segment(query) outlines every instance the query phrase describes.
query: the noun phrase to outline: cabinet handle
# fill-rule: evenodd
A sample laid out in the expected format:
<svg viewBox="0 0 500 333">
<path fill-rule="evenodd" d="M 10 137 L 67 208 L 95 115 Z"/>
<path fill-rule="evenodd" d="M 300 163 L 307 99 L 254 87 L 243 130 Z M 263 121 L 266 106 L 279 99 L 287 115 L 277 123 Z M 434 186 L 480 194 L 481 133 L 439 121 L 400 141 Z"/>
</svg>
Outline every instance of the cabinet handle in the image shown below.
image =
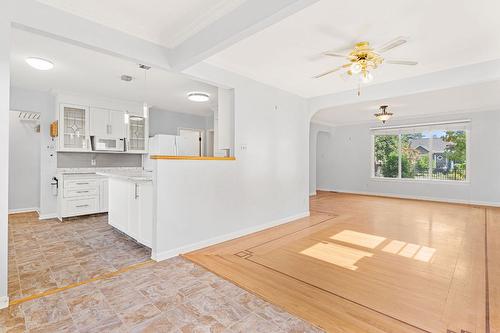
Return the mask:
<svg viewBox="0 0 500 333">
<path fill-rule="evenodd" d="M 78 205 L 75 207 L 80 208 L 87 207 L 90 205 L 86 204 L 84 205 Z"/>
<path fill-rule="evenodd" d="M 86 182 L 79 182 L 75 184 L 79 185 L 87 185 L 90 183 Z"/>
<path fill-rule="evenodd" d="M 139 198 L 138 189 L 138 184 L 134 184 L 135 186 L 135 199 L 138 199 Z"/>
<path fill-rule="evenodd" d="M 90 191 L 77 191 L 77 193 L 87 193 Z"/>
</svg>

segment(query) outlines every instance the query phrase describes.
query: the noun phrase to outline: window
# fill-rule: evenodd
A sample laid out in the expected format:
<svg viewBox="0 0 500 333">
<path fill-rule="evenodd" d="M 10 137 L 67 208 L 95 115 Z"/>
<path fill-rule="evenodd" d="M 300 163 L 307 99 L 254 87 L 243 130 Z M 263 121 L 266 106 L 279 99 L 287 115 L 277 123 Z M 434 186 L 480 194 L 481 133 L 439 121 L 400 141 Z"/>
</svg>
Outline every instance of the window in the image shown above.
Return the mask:
<svg viewBox="0 0 500 333">
<path fill-rule="evenodd" d="M 453 123 L 436 125 L 400 127 L 389 129 L 373 129 L 373 176 L 379 178 L 396 178 L 400 179 L 433 180 L 465 181 L 467 172 L 467 123 Z"/>
</svg>

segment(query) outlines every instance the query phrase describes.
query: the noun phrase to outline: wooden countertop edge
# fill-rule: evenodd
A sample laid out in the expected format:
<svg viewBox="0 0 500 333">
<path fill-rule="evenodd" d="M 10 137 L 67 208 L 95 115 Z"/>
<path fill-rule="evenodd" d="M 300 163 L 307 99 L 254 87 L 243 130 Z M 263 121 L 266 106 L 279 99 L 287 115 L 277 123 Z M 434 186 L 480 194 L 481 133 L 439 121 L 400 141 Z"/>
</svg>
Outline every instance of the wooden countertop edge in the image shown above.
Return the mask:
<svg viewBox="0 0 500 333">
<path fill-rule="evenodd" d="M 223 160 L 221 161 L 235 160 L 235 157 L 219 157 L 199 156 L 178 156 L 158 155 L 154 155 L 150 156 L 150 159 L 157 160 Z"/>
</svg>

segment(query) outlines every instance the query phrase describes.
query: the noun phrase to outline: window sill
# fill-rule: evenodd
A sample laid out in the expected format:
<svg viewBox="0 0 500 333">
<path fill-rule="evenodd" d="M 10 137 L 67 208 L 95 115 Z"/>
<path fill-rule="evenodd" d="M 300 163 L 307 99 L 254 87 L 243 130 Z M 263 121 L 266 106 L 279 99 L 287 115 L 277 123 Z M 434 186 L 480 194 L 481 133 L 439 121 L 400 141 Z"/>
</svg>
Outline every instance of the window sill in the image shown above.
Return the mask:
<svg viewBox="0 0 500 333">
<path fill-rule="evenodd" d="M 370 181 L 387 182 L 406 183 L 429 184 L 463 185 L 470 185 L 470 181 L 468 180 L 464 181 L 444 180 L 417 179 L 394 178 L 372 177 L 374 176 L 370 177 Z"/>
</svg>

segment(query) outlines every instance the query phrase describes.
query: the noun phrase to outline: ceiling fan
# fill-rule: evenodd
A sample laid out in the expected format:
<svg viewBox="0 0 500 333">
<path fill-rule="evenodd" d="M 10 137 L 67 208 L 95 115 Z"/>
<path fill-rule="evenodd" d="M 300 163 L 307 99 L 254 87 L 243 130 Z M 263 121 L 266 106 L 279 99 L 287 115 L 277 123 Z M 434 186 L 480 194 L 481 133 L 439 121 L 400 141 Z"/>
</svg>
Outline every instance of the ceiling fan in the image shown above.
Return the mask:
<svg viewBox="0 0 500 333">
<path fill-rule="evenodd" d="M 345 64 L 334 68 L 320 74 L 314 76 L 313 78 L 320 78 L 343 69 L 346 69 L 346 73 L 351 76 L 359 74 L 360 82 L 364 83 L 368 83 L 373 80 L 373 76 L 372 72 L 382 64 L 408 65 L 411 66 L 419 64 L 416 61 L 391 59 L 383 57 L 382 53 L 386 52 L 402 45 L 408 41 L 408 38 L 402 37 L 398 37 L 388 42 L 377 48 L 372 48 L 368 42 L 364 41 L 356 43 L 353 49 L 347 54 L 343 54 L 332 51 L 327 51 L 322 54 L 327 56 L 344 58 L 349 62 Z M 360 93 L 358 89 L 358 95 Z"/>
</svg>

